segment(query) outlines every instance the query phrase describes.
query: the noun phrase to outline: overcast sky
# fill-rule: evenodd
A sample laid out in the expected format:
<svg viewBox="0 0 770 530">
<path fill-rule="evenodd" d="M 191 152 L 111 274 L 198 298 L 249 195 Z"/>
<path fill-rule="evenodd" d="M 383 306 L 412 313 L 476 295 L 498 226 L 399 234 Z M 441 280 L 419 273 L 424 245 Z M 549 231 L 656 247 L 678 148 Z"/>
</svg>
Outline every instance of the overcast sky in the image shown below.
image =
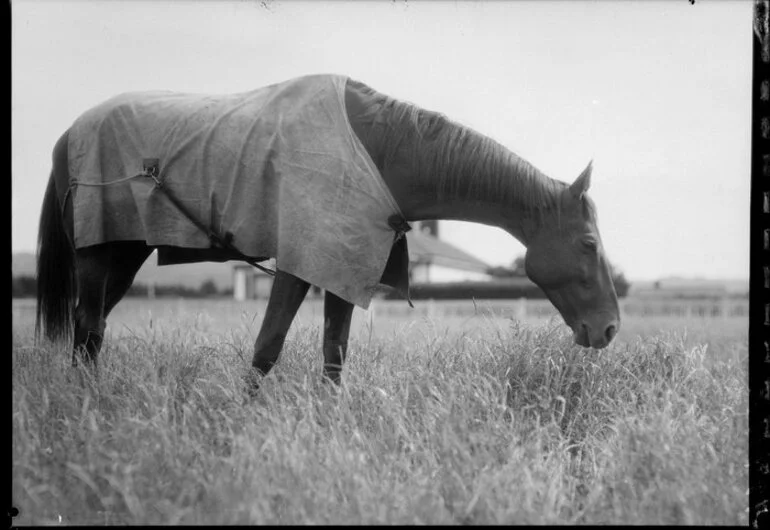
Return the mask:
<svg viewBox="0 0 770 530">
<path fill-rule="evenodd" d="M 441 113 L 499 141 L 553 178 L 571 182 L 593 157 L 594 171 L 590 193 L 598 207 L 600 230 L 609 259 L 635 281 L 671 275 L 748 279 L 752 2 L 748 0 L 677 1 L 465 2 L 410 1 L 328 2 L 271 1 L 208 2 L 34 1 L 12 2 L 12 250 L 32 251 L 54 143 L 80 113 L 121 91 L 149 89 L 220 93 L 244 91 L 308 73 L 345 73 L 393 96 Z M 502 230 L 468 223 L 442 222 L 440 236 L 493 265 L 508 264 L 525 249 Z"/>
</svg>

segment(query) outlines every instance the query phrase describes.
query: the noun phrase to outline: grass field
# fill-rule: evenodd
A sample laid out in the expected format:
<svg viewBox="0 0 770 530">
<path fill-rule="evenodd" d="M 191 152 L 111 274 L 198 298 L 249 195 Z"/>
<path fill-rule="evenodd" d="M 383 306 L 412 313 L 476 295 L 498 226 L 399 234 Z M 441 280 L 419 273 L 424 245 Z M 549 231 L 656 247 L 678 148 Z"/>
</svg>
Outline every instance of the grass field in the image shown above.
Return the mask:
<svg viewBox="0 0 770 530">
<path fill-rule="evenodd" d="M 98 379 L 72 367 L 66 346 L 34 345 L 32 329 L 33 305 L 14 300 L 13 389 L 13 500 L 20 513 L 15 524 L 333 524 L 337 523 L 514 524 L 748 524 L 748 406 L 747 361 L 748 323 L 746 319 L 625 319 L 616 342 L 602 352 L 575 347 L 564 325 L 558 319 L 523 322 L 480 314 L 463 319 L 378 319 L 356 309 L 343 387 L 336 389 L 321 378 L 321 315 L 318 303 L 305 305 L 290 332 L 281 362 L 264 381 L 258 398 L 247 400 L 243 381 L 264 306 L 256 303 L 124 300 L 110 317 Z"/>
</svg>

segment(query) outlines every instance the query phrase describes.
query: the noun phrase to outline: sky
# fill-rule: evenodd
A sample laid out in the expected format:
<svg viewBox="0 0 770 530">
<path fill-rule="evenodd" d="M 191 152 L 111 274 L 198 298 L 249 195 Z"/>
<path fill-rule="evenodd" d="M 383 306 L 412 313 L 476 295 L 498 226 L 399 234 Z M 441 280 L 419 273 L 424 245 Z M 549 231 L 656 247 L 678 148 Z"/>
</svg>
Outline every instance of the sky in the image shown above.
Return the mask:
<svg viewBox="0 0 770 530">
<path fill-rule="evenodd" d="M 551 177 L 571 183 L 593 158 L 594 164 L 590 194 L 597 206 L 600 232 L 609 260 L 632 280 L 650 280 L 667 276 L 749 279 L 749 228 L 752 1 L 748 0 L 604 1 L 342 1 L 338 2 L 262 1 L 13 1 L 12 7 L 12 251 L 35 250 L 39 215 L 56 140 L 82 112 L 120 92 L 157 89 L 205 93 L 237 93 L 313 72 L 346 74 L 392 96 L 441 113 L 500 142 Z M 525 248 L 500 228 L 446 221 L 440 224 L 440 236 L 492 265 L 509 265 Z"/>
</svg>

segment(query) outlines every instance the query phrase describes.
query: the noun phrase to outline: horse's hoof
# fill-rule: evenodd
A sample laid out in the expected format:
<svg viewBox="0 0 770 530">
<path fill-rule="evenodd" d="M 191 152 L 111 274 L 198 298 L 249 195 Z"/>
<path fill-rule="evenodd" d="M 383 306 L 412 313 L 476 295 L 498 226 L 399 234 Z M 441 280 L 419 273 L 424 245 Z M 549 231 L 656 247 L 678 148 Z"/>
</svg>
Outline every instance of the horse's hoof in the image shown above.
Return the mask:
<svg viewBox="0 0 770 530">
<path fill-rule="evenodd" d="M 334 387 L 339 387 L 341 384 L 341 371 L 324 371 L 324 377 L 323 379 L 327 382 L 333 383 Z"/>
<path fill-rule="evenodd" d="M 247 394 L 250 399 L 254 399 L 258 396 L 259 390 L 259 385 L 257 384 L 250 384 L 248 385 L 247 386 Z"/>
<path fill-rule="evenodd" d="M 247 394 L 252 399 L 256 398 L 259 392 L 260 386 L 260 377 L 256 374 L 250 371 L 245 378 Z"/>
</svg>

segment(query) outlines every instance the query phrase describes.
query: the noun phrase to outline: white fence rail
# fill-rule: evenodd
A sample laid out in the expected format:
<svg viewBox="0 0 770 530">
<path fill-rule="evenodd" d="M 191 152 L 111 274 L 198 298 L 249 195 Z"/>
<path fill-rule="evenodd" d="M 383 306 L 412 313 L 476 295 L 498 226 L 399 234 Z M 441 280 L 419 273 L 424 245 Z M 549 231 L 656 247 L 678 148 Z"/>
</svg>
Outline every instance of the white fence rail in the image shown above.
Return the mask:
<svg viewBox="0 0 770 530">
<path fill-rule="evenodd" d="M 558 314 L 548 300 L 529 300 L 521 298 L 508 300 L 414 300 L 414 310 L 403 300 L 391 300 L 373 299 L 370 307 L 371 317 L 412 318 L 418 316 L 426 316 L 432 318 L 460 317 L 464 318 L 476 315 L 486 315 L 507 318 L 513 317 L 522 320 L 529 318 L 547 318 Z M 648 300 L 636 298 L 620 299 L 621 315 L 625 317 L 643 318 L 648 317 L 695 318 L 748 318 L 749 303 L 747 299 L 730 299 L 710 301 L 658 300 Z M 13 317 L 15 321 L 22 318 L 34 318 L 35 299 L 13 299 Z M 323 313 L 323 300 L 308 298 L 300 307 L 300 314 L 310 318 L 320 318 Z M 242 302 L 219 299 L 208 302 L 204 300 L 194 300 L 194 304 L 220 304 L 251 305 L 259 307 L 259 314 L 264 313 L 265 300 L 249 300 Z M 138 303 L 147 299 L 134 299 Z M 162 303 L 164 299 L 158 299 L 158 303 Z"/>
<path fill-rule="evenodd" d="M 557 314 L 556 310 L 548 300 L 531 300 L 521 298 L 509 300 L 420 300 L 414 301 L 415 309 L 411 309 L 403 301 L 374 299 L 369 309 L 379 316 L 401 317 L 423 315 L 432 318 L 440 318 L 452 316 L 469 317 L 475 314 L 487 314 L 505 318 L 510 317 L 521 319 L 528 317 L 547 318 Z M 730 299 L 711 301 L 620 299 L 621 316 L 642 317 L 651 316 L 656 317 L 711 318 L 748 317 L 748 299 Z"/>
</svg>

